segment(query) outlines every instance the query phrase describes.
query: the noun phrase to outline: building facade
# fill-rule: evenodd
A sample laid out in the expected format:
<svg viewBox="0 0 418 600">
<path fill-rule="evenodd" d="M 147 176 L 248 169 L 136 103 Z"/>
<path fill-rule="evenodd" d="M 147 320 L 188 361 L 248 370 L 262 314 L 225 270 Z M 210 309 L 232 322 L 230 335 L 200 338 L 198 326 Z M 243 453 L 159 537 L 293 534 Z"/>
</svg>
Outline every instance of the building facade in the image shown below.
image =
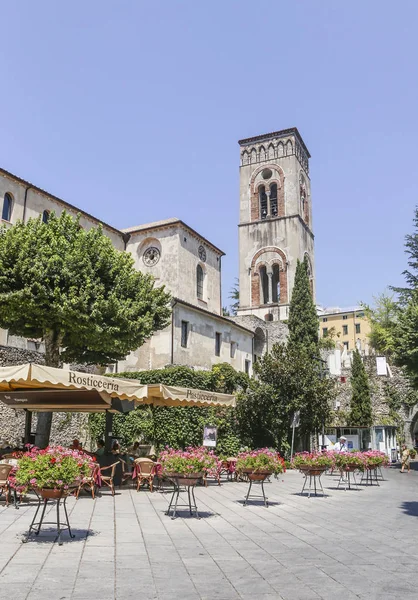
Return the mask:
<svg viewBox="0 0 418 600">
<path fill-rule="evenodd" d="M 237 369 L 251 374 L 254 361 L 268 351 L 274 341 L 284 341 L 288 329 L 279 321 L 287 318 L 297 259 L 308 259 L 312 289 L 314 294 L 314 258 L 309 170 L 309 153 L 297 129 L 289 129 L 240 141 L 240 220 L 239 224 L 240 304 L 237 318 L 222 316 L 221 283 L 223 252 L 180 219 L 174 218 L 119 230 L 40 188 L 0 168 L 0 200 L 2 204 L 2 223 L 9 226 L 20 220 L 25 222 L 32 217 L 46 219 L 52 210 L 58 215 L 64 210 L 73 216 L 80 215 L 80 225 L 87 229 L 100 224 L 116 249 L 131 253 L 137 270 L 154 276 L 156 285 L 164 285 L 172 296 L 172 323 L 119 363 L 108 368 L 113 371 L 136 371 L 180 364 L 209 369 L 216 363 L 227 362 Z M 42 340 L 27 340 L 10 335 L 0 329 L 0 346 L 18 347 L 23 350 L 44 351 Z"/>
<path fill-rule="evenodd" d="M 314 244 L 309 167 L 310 155 L 297 129 L 293 128 L 242 140 L 240 142 L 240 208 L 239 231 L 239 274 L 240 298 L 239 315 L 255 315 L 263 319 L 274 320 L 287 320 L 290 300 L 293 288 L 297 260 L 307 258 L 313 296 L 315 292 L 314 259 Z"/>
<path fill-rule="evenodd" d="M 369 335 L 371 330 L 369 321 L 365 316 L 364 310 L 358 307 L 345 308 L 321 308 L 318 310 L 320 325 L 320 338 L 331 337 L 335 342 L 337 347 L 347 351 L 351 351 L 357 348 L 361 352 L 367 354 L 369 349 Z"/>
</svg>

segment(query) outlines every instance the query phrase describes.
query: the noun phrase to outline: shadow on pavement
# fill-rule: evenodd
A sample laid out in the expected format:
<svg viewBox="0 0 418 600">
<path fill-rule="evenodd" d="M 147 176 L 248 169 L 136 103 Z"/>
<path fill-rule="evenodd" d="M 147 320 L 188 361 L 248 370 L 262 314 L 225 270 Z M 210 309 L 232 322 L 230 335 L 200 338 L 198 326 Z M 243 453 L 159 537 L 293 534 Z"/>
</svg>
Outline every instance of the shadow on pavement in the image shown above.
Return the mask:
<svg viewBox="0 0 418 600">
<path fill-rule="evenodd" d="M 28 545 L 33 544 L 38 544 L 53 543 L 57 541 L 58 536 L 56 527 L 46 527 L 41 529 L 38 536 L 33 532 L 32 532 L 27 542 Z M 85 541 L 87 537 L 91 537 L 97 535 L 97 532 L 89 529 L 79 529 L 71 528 L 71 532 L 75 537 L 71 539 L 67 530 L 62 530 L 61 535 L 61 539 L 64 545 L 67 544 Z M 26 540 L 27 530 L 24 534 L 19 536 L 22 540 Z"/>
<path fill-rule="evenodd" d="M 404 513 L 409 515 L 418 517 L 418 501 L 411 501 L 409 502 L 403 502 L 400 506 Z"/>
</svg>

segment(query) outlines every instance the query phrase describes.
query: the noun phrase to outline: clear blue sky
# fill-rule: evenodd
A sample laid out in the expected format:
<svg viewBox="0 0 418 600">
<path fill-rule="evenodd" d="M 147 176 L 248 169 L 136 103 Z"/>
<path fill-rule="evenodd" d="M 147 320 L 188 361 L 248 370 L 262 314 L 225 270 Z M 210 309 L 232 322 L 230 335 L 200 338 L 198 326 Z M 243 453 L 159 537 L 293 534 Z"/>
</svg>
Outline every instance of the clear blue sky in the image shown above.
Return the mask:
<svg viewBox="0 0 418 600">
<path fill-rule="evenodd" d="M 418 1 L 407 0 L 397 3 L 381 0 L 286 0 L 231 0 L 75 1 L 69 2 L 21 0 L 2 4 L 2 76 L 0 165 L 119 228 L 175 216 L 181 218 L 226 252 L 223 264 L 223 283 L 225 299 L 238 273 L 238 139 L 296 125 L 310 150 L 314 231 L 316 238 L 317 301 L 323 304 L 345 306 L 369 300 L 389 284 L 401 284 L 406 261 L 403 251 L 403 236 L 412 230 L 413 209 L 417 203 Z"/>
</svg>

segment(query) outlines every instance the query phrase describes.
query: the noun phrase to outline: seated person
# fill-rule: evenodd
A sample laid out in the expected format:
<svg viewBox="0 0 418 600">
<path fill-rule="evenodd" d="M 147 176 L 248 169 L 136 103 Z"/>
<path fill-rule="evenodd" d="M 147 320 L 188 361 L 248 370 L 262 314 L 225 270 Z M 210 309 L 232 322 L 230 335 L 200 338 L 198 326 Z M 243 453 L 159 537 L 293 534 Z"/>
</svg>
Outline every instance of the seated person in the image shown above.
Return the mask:
<svg viewBox="0 0 418 600">
<path fill-rule="evenodd" d="M 78 439 L 76 438 L 74 438 L 72 444 L 68 447 L 73 450 L 82 450 L 82 446 Z"/>
<path fill-rule="evenodd" d="M 105 444 L 104 440 L 100 439 L 98 440 L 97 441 L 97 448 L 94 454 L 98 457 L 103 456 L 105 452 Z"/>
<path fill-rule="evenodd" d="M 127 453 L 130 457 L 137 458 L 141 456 L 141 452 L 139 448 L 140 443 L 137 441 L 132 446 L 128 448 Z"/>
<path fill-rule="evenodd" d="M 111 450 L 112 454 L 119 455 L 120 453 L 120 446 L 117 440 L 114 440 L 112 444 Z"/>
</svg>

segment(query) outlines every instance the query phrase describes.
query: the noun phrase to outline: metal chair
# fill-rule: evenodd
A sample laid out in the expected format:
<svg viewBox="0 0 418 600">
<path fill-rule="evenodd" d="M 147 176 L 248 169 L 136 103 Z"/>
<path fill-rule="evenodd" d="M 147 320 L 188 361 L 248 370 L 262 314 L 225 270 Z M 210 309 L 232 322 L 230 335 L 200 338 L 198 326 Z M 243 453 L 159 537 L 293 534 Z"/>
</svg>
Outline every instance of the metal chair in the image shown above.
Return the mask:
<svg viewBox="0 0 418 600">
<path fill-rule="evenodd" d="M 137 479 L 137 493 L 143 483 L 148 483 L 150 491 L 153 492 L 153 481 L 155 473 L 155 464 L 152 460 L 145 458 L 139 458 L 134 461 L 136 467 Z"/>
<path fill-rule="evenodd" d="M 8 506 L 9 500 L 9 482 L 8 480 L 10 472 L 13 468 L 13 465 L 9 464 L 0 464 L 0 497 L 3 492 L 5 494 L 6 502 L 6 506 Z"/>
<path fill-rule="evenodd" d="M 114 478 L 116 467 L 119 465 L 119 461 L 118 461 L 108 466 L 100 467 L 99 471 L 99 475 L 102 483 L 103 484 L 110 488 L 112 495 L 116 494 L 115 493 L 113 480 Z M 110 475 L 104 474 L 104 471 L 108 471 L 110 468 Z"/>
<path fill-rule="evenodd" d="M 93 499 L 95 498 L 95 491 L 97 483 L 97 477 L 100 471 L 100 465 L 96 464 L 92 466 L 91 471 L 89 475 L 84 477 L 76 490 L 75 496 L 78 501 L 80 491 L 83 489 L 87 489 L 91 494 Z"/>
</svg>

